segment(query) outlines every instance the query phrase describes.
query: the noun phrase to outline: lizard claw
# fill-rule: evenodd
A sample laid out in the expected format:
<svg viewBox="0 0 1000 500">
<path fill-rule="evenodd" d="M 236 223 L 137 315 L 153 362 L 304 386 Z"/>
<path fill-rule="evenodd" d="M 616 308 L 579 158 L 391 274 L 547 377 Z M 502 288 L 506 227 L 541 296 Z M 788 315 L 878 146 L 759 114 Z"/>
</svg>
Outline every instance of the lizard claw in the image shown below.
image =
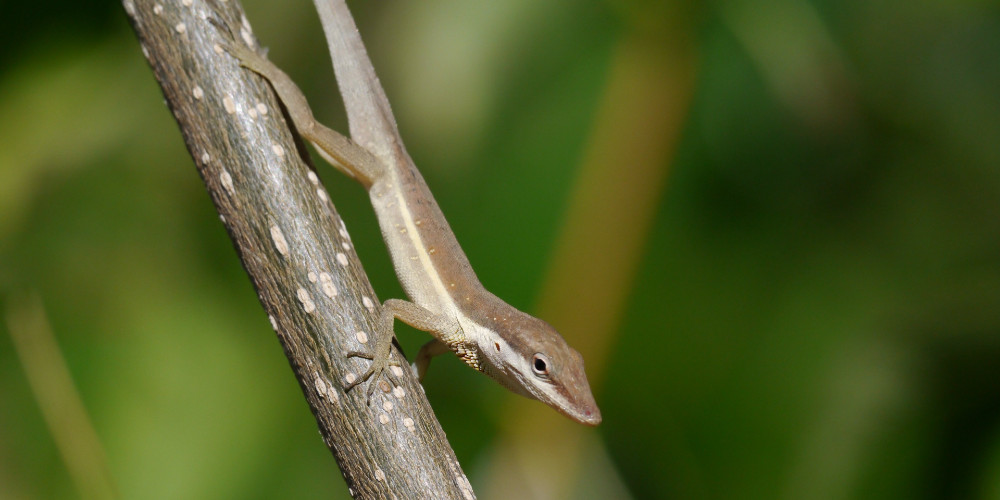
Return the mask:
<svg viewBox="0 0 1000 500">
<path fill-rule="evenodd" d="M 366 372 L 345 387 L 345 392 L 349 392 L 355 387 L 364 383 L 374 376 L 374 380 L 369 384 L 366 393 L 366 402 L 370 407 L 372 396 L 376 388 L 377 382 L 384 372 L 387 364 L 383 361 L 377 360 L 373 360 L 373 362 Z M 362 357 L 366 359 L 371 359 L 371 355 L 364 355 L 361 353 L 349 353 L 348 357 Z"/>
<path fill-rule="evenodd" d="M 384 375 L 388 378 L 387 368 L 391 366 L 399 366 L 399 363 L 386 357 L 379 357 L 375 355 L 358 351 L 351 351 L 344 354 L 349 358 L 360 358 L 370 360 L 373 362 L 366 371 L 352 382 L 348 383 L 345 387 L 345 392 L 347 392 L 371 379 L 366 392 L 366 402 L 370 407 L 372 397 L 378 384 L 378 380 Z"/>
<path fill-rule="evenodd" d="M 355 351 L 350 351 L 345 353 L 346 358 L 360 358 L 371 360 L 371 364 L 365 372 L 355 380 L 348 383 L 345 388 L 346 392 L 374 377 L 367 389 L 367 402 L 369 406 L 377 384 L 380 378 L 386 373 L 386 369 L 391 366 L 399 367 L 400 363 L 391 358 L 394 334 L 392 324 L 394 317 L 389 308 L 383 307 L 379 321 L 381 328 L 376 330 L 376 339 L 374 350 L 370 353 Z"/>
<path fill-rule="evenodd" d="M 220 45 L 228 54 L 238 60 L 240 66 L 260 74 L 264 74 L 266 67 L 259 62 L 264 58 L 254 50 L 247 46 L 239 42 L 232 39 L 224 39 Z"/>
</svg>

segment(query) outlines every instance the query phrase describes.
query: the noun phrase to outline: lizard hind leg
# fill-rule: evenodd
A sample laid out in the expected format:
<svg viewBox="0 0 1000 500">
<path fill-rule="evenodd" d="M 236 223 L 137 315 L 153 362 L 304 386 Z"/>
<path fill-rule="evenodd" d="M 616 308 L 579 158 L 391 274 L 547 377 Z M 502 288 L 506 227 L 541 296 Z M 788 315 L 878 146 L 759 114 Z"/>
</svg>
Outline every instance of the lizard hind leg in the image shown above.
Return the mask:
<svg viewBox="0 0 1000 500">
<path fill-rule="evenodd" d="M 321 155 L 336 168 L 347 175 L 355 178 L 367 188 L 378 178 L 385 174 L 387 168 L 370 152 L 338 132 L 316 121 L 304 95 L 291 78 L 273 63 L 250 47 L 233 38 L 231 33 L 227 28 L 228 36 L 224 32 L 220 45 L 230 55 L 239 61 L 240 66 L 244 67 L 265 78 L 277 94 L 300 135 L 314 145 Z"/>
</svg>

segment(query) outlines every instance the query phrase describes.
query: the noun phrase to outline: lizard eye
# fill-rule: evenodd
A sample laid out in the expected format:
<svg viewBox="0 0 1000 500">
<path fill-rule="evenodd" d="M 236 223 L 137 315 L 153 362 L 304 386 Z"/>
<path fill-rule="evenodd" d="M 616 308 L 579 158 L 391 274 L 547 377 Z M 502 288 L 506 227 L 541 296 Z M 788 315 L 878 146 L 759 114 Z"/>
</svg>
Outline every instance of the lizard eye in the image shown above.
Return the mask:
<svg viewBox="0 0 1000 500">
<path fill-rule="evenodd" d="M 549 363 L 548 359 L 545 355 L 540 353 L 536 353 L 533 358 L 532 364 L 532 368 L 535 374 L 539 376 L 547 376 L 549 372 Z"/>
</svg>

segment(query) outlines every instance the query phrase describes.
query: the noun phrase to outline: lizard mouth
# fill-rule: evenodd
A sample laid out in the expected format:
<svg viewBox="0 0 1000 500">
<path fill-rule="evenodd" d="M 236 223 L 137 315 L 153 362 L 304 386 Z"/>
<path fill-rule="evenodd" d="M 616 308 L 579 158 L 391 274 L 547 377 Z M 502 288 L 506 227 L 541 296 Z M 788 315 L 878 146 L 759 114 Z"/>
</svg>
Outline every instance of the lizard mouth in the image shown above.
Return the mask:
<svg viewBox="0 0 1000 500">
<path fill-rule="evenodd" d="M 585 409 L 578 415 L 576 419 L 579 423 L 590 426 L 595 426 L 601 423 L 602 416 L 600 411 L 595 404 L 593 407 Z"/>
<path fill-rule="evenodd" d="M 596 426 L 602 422 L 602 416 L 600 411 L 595 402 L 591 401 L 573 408 L 564 409 L 559 407 L 556 407 L 563 415 L 581 424 L 593 427 Z"/>
</svg>

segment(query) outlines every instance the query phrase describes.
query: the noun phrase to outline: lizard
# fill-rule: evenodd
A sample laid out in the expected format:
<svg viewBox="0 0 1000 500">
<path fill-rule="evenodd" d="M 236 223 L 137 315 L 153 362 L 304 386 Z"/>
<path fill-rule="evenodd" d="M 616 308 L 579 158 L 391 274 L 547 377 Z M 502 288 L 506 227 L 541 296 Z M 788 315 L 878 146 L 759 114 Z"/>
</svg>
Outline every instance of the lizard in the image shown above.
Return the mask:
<svg viewBox="0 0 1000 500">
<path fill-rule="evenodd" d="M 574 421 L 594 427 L 603 420 L 585 375 L 583 358 L 550 324 L 517 309 L 484 289 L 421 174 L 399 142 L 397 154 L 406 161 L 384 161 L 349 138 L 315 120 L 304 94 L 286 73 L 255 50 L 231 37 L 224 37 L 222 47 L 244 67 L 266 79 L 277 94 L 300 136 L 313 145 L 318 153 L 336 169 L 360 182 L 367 190 L 400 283 L 410 300 L 387 299 L 381 307 L 373 352 L 348 352 L 344 355 L 372 361 L 366 372 L 345 386 L 347 391 L 372 378 L 377 381 L 391 364 L 390 357 L 396 319 L 431 334 L 433 338 L 420 349 L 411 368 L 422 380 L 432 357 L 452 351 L 473 369 L 480 371 L 514 393 L 543 402 Z M 371 381 L 367 392 L 369 403 L 376 384 Z"/>
</svg>

